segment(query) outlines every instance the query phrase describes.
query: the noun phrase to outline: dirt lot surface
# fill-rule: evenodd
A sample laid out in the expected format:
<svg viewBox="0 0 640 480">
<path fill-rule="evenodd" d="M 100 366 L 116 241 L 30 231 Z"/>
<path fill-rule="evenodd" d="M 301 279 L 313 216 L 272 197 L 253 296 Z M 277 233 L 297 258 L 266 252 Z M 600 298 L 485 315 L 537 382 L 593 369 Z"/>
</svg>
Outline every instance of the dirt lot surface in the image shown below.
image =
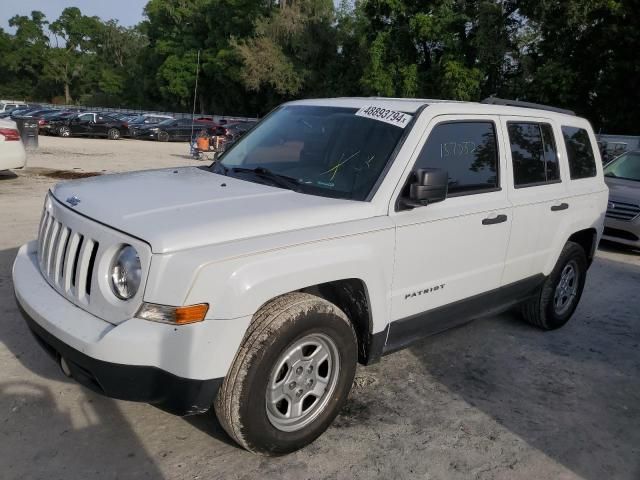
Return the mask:
<svg viewBox="0 0 640 480">
<path fill-rule="evenodd" d="M 0 177 L 0 473 L 2 479 L 319 479 L 625 479 L 640 480 L 640 255 L 609 245 L 601 248 L 588 277 L 585 294 L 572 321 L 562 330 L 544 333 L 521 323 L 514 314 L 485 319 L 420 342 L 404 351 L 386 357 L 376 366 L 360 368 L 349 402 L 331 428 L 317 441 L 298 453 L 275 459 L 255 456 L 235 447 L 222 431 L 212 413 L 188 418 L 174 417 L 148 405 L 113 400 L 99 396 L 66 379 L 30 335 L 14 303 L 10 269 L 18 246 L 34 237 L 46 190 L 58 180 L 47 175 L 55 171 L 100 173 L 202 163 L 189 160 L 187 145 L 124 140 L 44 138 L 37 154 L 30 154 L 27 170 Z"/>
</svg>

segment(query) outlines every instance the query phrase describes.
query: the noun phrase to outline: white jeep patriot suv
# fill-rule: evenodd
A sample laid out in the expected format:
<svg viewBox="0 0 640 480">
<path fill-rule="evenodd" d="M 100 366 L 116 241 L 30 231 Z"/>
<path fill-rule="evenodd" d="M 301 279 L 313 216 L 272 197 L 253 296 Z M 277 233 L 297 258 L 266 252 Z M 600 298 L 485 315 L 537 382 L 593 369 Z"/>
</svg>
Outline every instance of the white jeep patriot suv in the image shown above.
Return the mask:
<svg viewBox="0 0 640 480">
<path fill-rule="evenodd" d="M 87 387 L 110 397 L 146 402 L 180 415 L 201 413 L 214 406 L 223 429 L 244 448 L 264 455 L 291 452 L 313 441 L 330 425 L 349 395 L 357 362 L 368 364 L 419 339 L 474 319 L 515 307 L 527 321 L 547 331 L 564 325 L 576 309 L 602 229 L 608 194 L 594 134 L 588 122 L 564 110 L 491 98 L 481 104 L 409 99 L 343 98 L 291 102 L 278 107 L 212 165 L 102 176 L 58 184 L 47 194 L 37 240 L 22 246 L 12 267 L 16 298 L 36 339 L 61 365 L 63 372 Z"/>
</svg>

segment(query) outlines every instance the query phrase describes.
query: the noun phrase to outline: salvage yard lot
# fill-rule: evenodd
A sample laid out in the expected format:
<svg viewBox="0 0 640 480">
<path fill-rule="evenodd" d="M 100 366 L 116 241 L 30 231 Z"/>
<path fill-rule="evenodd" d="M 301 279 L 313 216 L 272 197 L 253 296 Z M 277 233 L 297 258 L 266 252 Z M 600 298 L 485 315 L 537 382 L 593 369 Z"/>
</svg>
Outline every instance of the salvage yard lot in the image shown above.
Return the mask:
<svg viewBox="0 0 640 480">
<path fill-rule="evenodd" d="M 29 154 L 27 170 L 0 176 L 0 478 L 7 479 L 114 479 L 253 479 L 379 478 L 390 479 L 640 479 L 640 254 L 603 244 L 588 277 L 582 301 L 573 319 L 561 330 L 544 333 L 521 322 L 512 314 L 484 319 L 418 343 L 404 351 L 383 358 L 379 364 L 359 369 L 350 399 L 333 426 L 312 445 L 292 455 L 274 459 L 255 456 L 234 446 L 219 426 L 213 413 L 185 418 L 174 417 L 148 405 L 113 400 L 99 396 L 66 379 L 33 340 L 14 303 L 10 269 L 19 245 L 34 238 L 46 190 L 60 179 L 130 170 L 204 164 L 188 157 L 188 144 L 41 137 L 39 151 Z"/>
</svg>

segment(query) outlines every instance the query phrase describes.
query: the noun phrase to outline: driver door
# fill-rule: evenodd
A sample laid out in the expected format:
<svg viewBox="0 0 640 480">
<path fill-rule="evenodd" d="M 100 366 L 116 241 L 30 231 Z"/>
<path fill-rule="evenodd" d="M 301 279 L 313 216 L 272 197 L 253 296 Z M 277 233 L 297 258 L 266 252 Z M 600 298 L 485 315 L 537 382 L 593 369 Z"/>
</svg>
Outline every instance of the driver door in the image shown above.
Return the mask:
<svg viewBox="0 0 640 480">
<path fill-rule="evenodd" d="M 71 133 L 77 135 L 86 135 L 89 133 L 90 123 L 94 121 L 94 114 L 82 114 L 72 120 L 70 127 Z"/>
<path fill-rule="evenodd" d="M 505 263 L 511 225 L 512 209 L 502 184 L 502 173 L 506 168 L 506 159 L 502 148 L 500 122 L 496 116 L 465 116 L 437 116 L 429 126 L 405 173 L 405 178 L 410 178 L 410 173 L 420 168 L 435 168 L 447 170 L 449 178 L 449 192 L 445 201 L 418 208 L 404 209 L 394 202 L 391 215 L 396 227 L 396 252 L 392 294 L 391 321 L 388 342 L 389 349 L 400 348 L 414 339 L 446 329 L 469 320 L 468 313 L 484 307 L 484 299 L 490 300 L 500 286 Z M 406 181 L 399 185 L 394 201 L 402 194 Z"/>
</svg>

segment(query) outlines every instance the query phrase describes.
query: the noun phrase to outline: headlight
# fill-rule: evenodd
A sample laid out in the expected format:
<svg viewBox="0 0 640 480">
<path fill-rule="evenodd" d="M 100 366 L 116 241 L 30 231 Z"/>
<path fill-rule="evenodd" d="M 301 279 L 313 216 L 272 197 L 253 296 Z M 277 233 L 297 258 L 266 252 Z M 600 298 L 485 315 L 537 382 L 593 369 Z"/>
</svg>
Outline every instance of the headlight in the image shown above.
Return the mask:
<svg viewBox="0 0 640 480">
<path fill-rule="evenodd" d="M 117 297 L 123 300 L 128 300 L 135 296 L 140 286 L 141 280 L 141 263 L 137 252 L 134 247 L 127 245 L 122 248 L 115 257 L 111 270 L 111 286 L 114 293 Z"/>
</svg>

